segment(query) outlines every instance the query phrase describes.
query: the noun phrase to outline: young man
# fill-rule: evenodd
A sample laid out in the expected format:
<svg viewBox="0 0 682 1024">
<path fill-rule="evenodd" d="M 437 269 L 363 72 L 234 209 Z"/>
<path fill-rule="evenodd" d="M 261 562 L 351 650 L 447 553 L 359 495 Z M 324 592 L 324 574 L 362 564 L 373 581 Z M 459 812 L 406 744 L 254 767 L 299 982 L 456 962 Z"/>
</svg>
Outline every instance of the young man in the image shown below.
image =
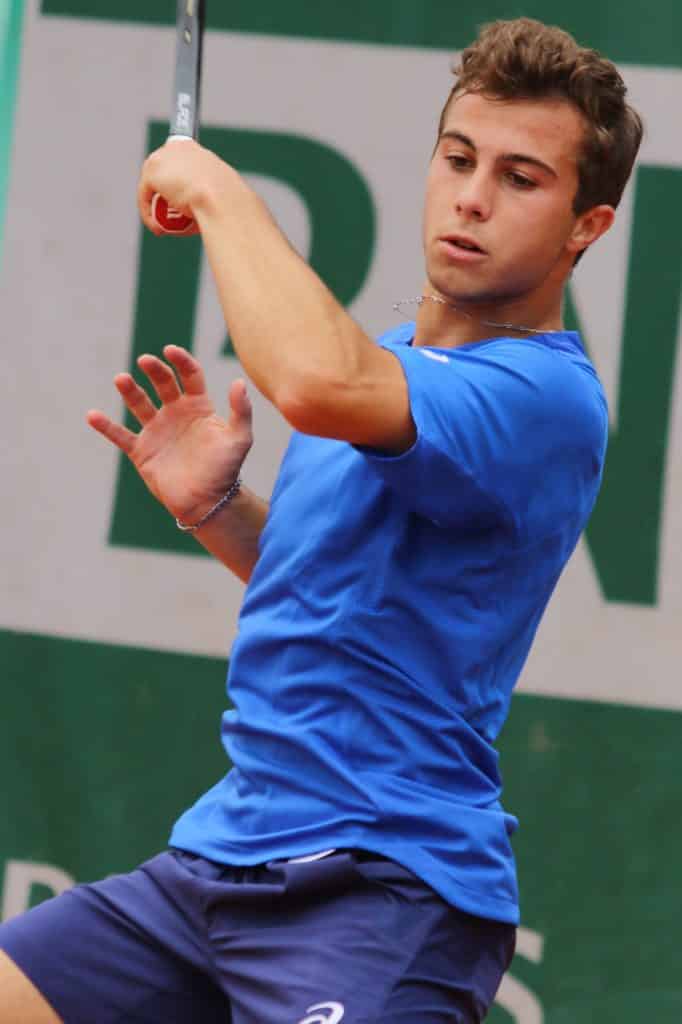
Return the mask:
<svg viewBox="0 0 682 1024">
<path fill-rule="evenodd" d="M 195 143 L 166 146 L 146 160 L 139 189 L 140 216 L 151 229 L 150 200 L 157 191 L 196 220 L 215 276 L 230 333 L 247 376 L 296 428 L 269 506 L 237 481 L 253 436 L 244 382 L 232 384 L 228 421 L 214 414 L 198 362 L 178 346 L 139 361 L 161 402 L 158 408 L 127 373 L 115 385 L 142 428 L 136 435 L 93 410 L 89 423 L 129 455 L 155 497 L 223 563 L 248 582 L 228 683 L 235 708 L 224 719 L 222 736 L 233 767 L 174 827 L 170 850 L 132 873 L 64 894 L 0 928 L 0 1023 L 227 1022 L 235 1024 L 424 1024 L 483 1020 L 512 955 L 519 908 L 510 838 L 517 822 L 502 809 L 494 743 L 544 608 L 593 506 L 601 476 L 608 429 L 604 394 L 576 335 L 562 329 L 562 291 L 578 257 L 610 227 L 642 135 L 615 67 L 559 30 L 522 19 L 488 26 L 466 52 L 443 113 L 426 189 L 423 235 L 427 280 L 415 319 L 373 343 L 290 247 L 258 198 L 232 168 Z"/>
</svg>

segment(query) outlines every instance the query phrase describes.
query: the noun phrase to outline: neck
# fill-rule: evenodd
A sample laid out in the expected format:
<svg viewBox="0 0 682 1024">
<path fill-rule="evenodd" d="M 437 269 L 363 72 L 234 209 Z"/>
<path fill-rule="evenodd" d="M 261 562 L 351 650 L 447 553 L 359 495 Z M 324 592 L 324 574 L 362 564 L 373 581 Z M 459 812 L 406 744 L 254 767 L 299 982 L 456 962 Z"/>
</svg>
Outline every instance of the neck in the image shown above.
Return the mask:
<svg viewBox="0 0 682 1024">
<path fill-rule="evenodd" d="M 407 300 L 417 306 L 414 346 L 453 348 L 502 336 L 531 337 L 535 334 L 563 330 L 561 297 L 543 309 L 532 309 L 527 302 L 514 302 L 489 304 L 454 301 L 439 295 L 427 284 L 420 297 L 415 300 Z M 396 305 L 402 313 L 404 304 L 400 303 Z"/>
</svg>

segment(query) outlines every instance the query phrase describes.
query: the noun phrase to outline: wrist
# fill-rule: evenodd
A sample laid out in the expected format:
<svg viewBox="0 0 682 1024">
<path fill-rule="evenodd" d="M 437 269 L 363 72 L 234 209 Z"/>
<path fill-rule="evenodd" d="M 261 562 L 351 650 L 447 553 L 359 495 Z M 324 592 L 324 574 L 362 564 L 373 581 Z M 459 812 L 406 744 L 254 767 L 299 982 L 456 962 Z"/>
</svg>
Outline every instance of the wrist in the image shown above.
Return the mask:
<svg viewBox="0 0 682 1024">
<path fill-rule="evenodd" d="M 201 183 L 197 182 L 191 201 L 191 210 L 201 230 L 216 222 L 234 221 L 236 215 L 243 217 L 249 207 L 263 205 L 257 194 L 234 168 L 220 161 L 215 174 L 206 177 Z"/>
<path fill-rule="evenodd" d="M 215 502 L 203 511 L 196 507 L 189 515 L 175 517 L 176 526 L 183 532 L 194 533 L 203 527 L 235 500 L 239 495 L 243 484 L 239 475 L 222 496 Z"/>
</svg>

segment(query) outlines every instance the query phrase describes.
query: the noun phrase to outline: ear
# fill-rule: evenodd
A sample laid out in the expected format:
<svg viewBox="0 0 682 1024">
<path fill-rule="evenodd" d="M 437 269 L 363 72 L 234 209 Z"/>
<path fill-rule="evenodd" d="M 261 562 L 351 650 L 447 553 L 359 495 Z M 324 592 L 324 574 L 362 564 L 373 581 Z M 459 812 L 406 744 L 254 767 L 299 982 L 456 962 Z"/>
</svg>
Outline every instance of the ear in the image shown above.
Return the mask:
<svg viewBox="0 0 682 1024">
<path fill-rule="evenodd" d="M 591 245 L 611 227 L 615 218 L 615 209 L 609 205 L 603 204 L 592 208 L 579 215 L 577 219 L 567 243 L 568 250 L 576 254 L 583 251 Z"/>
</svg>

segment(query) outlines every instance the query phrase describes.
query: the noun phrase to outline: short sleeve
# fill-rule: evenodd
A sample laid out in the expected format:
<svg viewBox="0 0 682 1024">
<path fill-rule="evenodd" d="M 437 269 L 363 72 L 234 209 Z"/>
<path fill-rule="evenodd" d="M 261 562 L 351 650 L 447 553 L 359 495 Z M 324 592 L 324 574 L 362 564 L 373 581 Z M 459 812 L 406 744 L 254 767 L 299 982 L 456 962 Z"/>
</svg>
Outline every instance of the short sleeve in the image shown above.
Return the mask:
<svg viewBox="0 0 682 1024">
<path fill-rule="evenodd" d="M 411 413 L 418 433 L 412 448 L 398 456 L 389 456 L 370 449 L 362 449 L 372 469 L 418 513 L 441 525 L 480 528 L 501 525 L 523 538 L 548 534 L 569 516 L 587 518 L 596 496 L 602 471 L 608 425 L 606 405 L 598 379 L 587 359 L 576 361 L 569 354 L 530 340 L 498 339 L 463 348 L 450 350 L 383 344 L 400 361 L 407 381 Z"/>
</svg>

